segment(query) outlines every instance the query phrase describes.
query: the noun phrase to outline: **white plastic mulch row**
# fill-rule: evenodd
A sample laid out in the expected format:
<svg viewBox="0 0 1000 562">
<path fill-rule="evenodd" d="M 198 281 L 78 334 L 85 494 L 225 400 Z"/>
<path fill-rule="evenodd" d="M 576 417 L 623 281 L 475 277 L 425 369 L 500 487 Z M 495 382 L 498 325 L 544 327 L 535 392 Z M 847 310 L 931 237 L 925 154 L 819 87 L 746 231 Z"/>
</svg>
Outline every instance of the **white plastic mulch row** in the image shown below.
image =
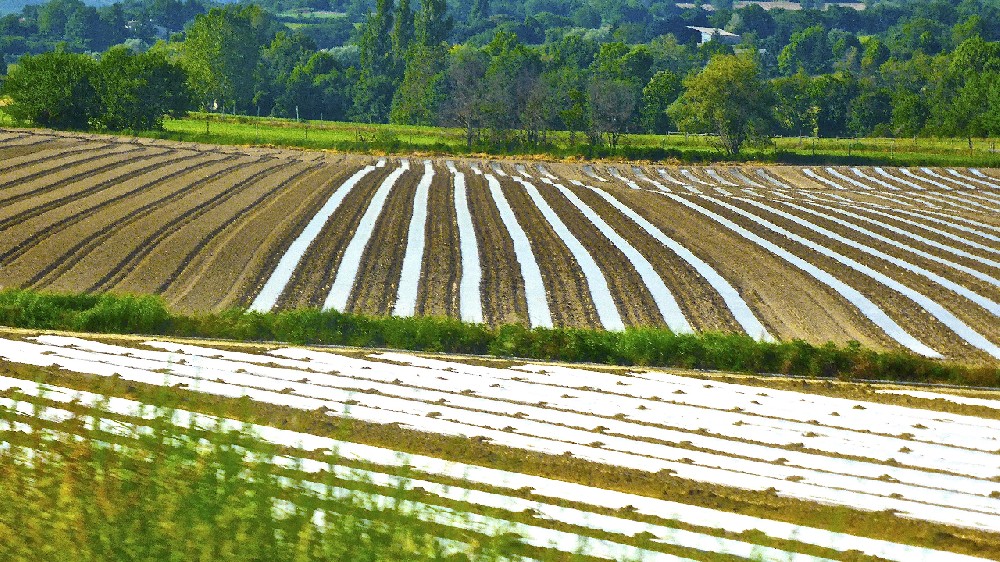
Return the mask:
<svg viewBox="0 0 1000 562">
<path fill-rule="evenodd" d="M 675 517 L 695 525 L 722 528 L 735 532 L 751 529 L 758 529 L 771 536 L 789 539 L 842 551 L 857 550 L 892 560 L 924 559 L 931 560 L 968 560 L 969 558 L 870 539 L 860 538 L 822 530 L 798 527 L 793 525 L 626 494 L 467 465 L 459 465 L 426 457 L 401 458 L 393 452 L 362 445 L 334 442 L 332 440 L 263 427 L 253 429 L 275 443 L 288 444 L 300 442 L 303 449 L 336 449 L 341 457 L 365 460 L 373 463 L 394 466 L 407 462 L 419 471 L 464 479 L 468 481 L 510 489 L 531 488 L 533 493 L 547 497 L 571 500 L 614 509 L 631 505 L 637 512 L 664 517 Z M 554 518 L 571 522 L 582 514 L 576 510 L 560 511 Z M 47 397 L 68 402 L 76 393 L 71 391 L 61 397 L 58 390 Z M 116 411 L 127 413 L 119 407 L 127 401 L 112 399 L 110 406 Z M 617 524 L 617 518 L 605 519 L 601 516 L 601 525 L 593 528 Z M 29 387 L 34 384 L 26 381 L 15 381 L 14 386 Z M 503 496 L 478 496 L 479 497 L 503 501 Z M 214 420 L 207 420 L 204 426 L 215 427 Z M 239 428 L 238 422 L 233 422 L 229 427 Z M 671 536 L 671 544 L 677 544 L 675 536 Z M 136 410 L 138 405 L 133 403 L 132 411 Z M 436 485 L 435 492 L 443 489 Z M 461 500 L 461 495 L 451 497 Z M 635 523 L 626 521 L 625 526 Z"/>
<path fill-rule="evenodd" d="M 395 451 L 253 424 L 248 429 L 266 441 L 310 451 L 321 450 L 335 451 L 338 458 L 393 468 L 405 466 L 431 476 L 455 478 L 470 484 L 513 490 L 529 490 L 533 495 L 609 509 L 631 508 L 636 513 L 734 532 L 757 530 L 773 538 L 814 545 L 842 552 L 853 550 L 890 560 L 941 560 L 959 562 L 979 560 L 972 557 L 867 538 L 629 494 L 472 465 L 466 465 L 418 455 L 404 455 Z M 482 507 L 498 508 L 511 513 L 530 513 L 538 521 L 554 521 L 626 536 L 648 535 L 654 541 L 708 552 L 769 561 L 820 561 L 825 559 L 725 538 L 566 507 L 424 480 L 329 464 L 311 459 L 276 457 L 276 464 L 310 473 L 331 470 L 335 478 L 368 482 L 384 489 L 419 489 L 438 497 Z M 490 533 L 515 531 L 529 544 L 573 552 L 578 548 L 581 535 L 555 532 L 551 529 L 479 516 L 470 517 L 437 505 L 407 502 L 424 516 L 438 512 L 442 524 Z M 129 437 L 133 430 L 149 430 L 140 424 L 151 415 L 141 403 L 112 397 L 104 409 L 109 413 L 138 418 L 124 422 L 101 419 L 93 424 L 100 430 Z M 41 388 L 33 382 L 0 377 L 0 390 L 19 389 L 27 396 L 43 396 L 58 403 L 71 401 L 90 407 L 101 403 L 102 396 L 60 388 Z M 179 426 L 225 431 L 247 429 L 239 421 L 174 410 L 173 421 Z M 584 554 L 615 559 L 632 547 L 611 541 L 597 541 L 596 548 L 586 541 Z M 0 404 L 14 408 L 23 416 L 39 415 L 31 405 L 0 398 Z M 41 419 L 60 421 L 70 418 L 70 412 L 50 407 L 40 412 Z M 669 555 L 632 548 L 632 554 L 641 554 L 643 560 L 678 559 Z M 355 493 L 342 488 L 330 490 L 312 482 L 301 482 L 320 491 Z M 373 495 L 376 505 L 381 498 L 390 506 L 390 499 Z M 577 540 L 551 542 L 553 538 Z"/>
<path fill-rule="evenodd" d="M 552 327 L 553 323 L 540 270 L 529 240 L 504 195 L 498 180 L 492 174 L 484 174 L 488 183 L 491 196 L 497 208 L 503 222 L 511 238 L 524 283 L 530 327 Z"/>
<path fill-rule="evenodd" d="M 990 399 L 979 398 L 927 391 L 883 389 L 875 391 L 880 394 L 892 394 L 905 395 L 932 400 L 938 399 L 957 404 L 975 406 L 982 406 L 994 409 L 1000 410 L 1000 398 Z"/>
<path fill-rule="evenodd" d="M 733 176 L 746 185 L 757 188 L 764 189 L 765 186 L 751 179 L 742 173 L 741 169 L 735 168 L 728 170 Z"/>
<path fill-rule="evenodd" d="M 590 177 L 598 181 L 605 182 L 610 181 L 597 174 L 594 168 L 590 165 L 584 165 L 582 168 L 585 174 Z"/>
<path fill-rule="evenodd" d="M 904 516 L 976 528 L 998 524 L 993 519 L 1000 502 L 967 494 L 826 473 L 810 475 L 812 471 L 785 467 L 683 449 L 674 450 L 670 447 L 601 435 L 607 446 L 580 445 L 570 439 L 586 441 L 595 437 L 593 433 L 550 426 L 538 430 L 539 423 L 507 418 L 507 423 L 526 433 L 495 430 L 502 422 L 489 415 L 473 412 L 449 413 L 450 408 L 435 404 L 422 404 L 379 396 L 377 409 L 358 404 L 351 407 L 350 414 L 353 418 L 376 423 L 395 423 L 418 430 L 457 436 L 482 435 L 501 445 L 557 454 L 567 451 L 583 459 L 648 471 L 671 470 L 679 477 L 758 490 L 775 489 L 780 494 L 812 501 L 848 505 L 871 510 L 896 509 Z M 303 373 L 286 373 L 286 379 L 269 381 L 259 375 L 213 370 L 208 371 L 209 380 L 191 375 L 174 375 L 168 382 L 162 373 L 140 368 L 89 362 L 85 359 L 68 359 L 55 355 L 34 355 L 23 349 L 22 361 L 33 364 L 54 362 L 72 370 L 109 376 L 113 370 L 121 379 L 157 385 L 175 384 L 180 381 L 201 392 L 232 397 L 246 396 L 254 400 L 308 410 L 325 407 L 335 410 L 346 408 L 347 400 L 366 396 L 313 385 L 298 384 L 287 379 Z M 547 431 L 564 435 L 565 442 L 538 435 Z M 300 394 L 305 388 L 309 394 L 325 397 L 314 398 Z M 785 480 L 793 476 L 800 477 L 802 481 Z M 439 411 L 440 419 L 429 415 Z M 900 497 L 931 502 L 922 503 Z M 620 452 L 611 447 L 627 449 Z"/>
<path fill-rule="evenodd" d="M 941 357 L 940 353 L 921 342 L 898 324 L 879 307 L 857 290 L 820 268 L 729 220 L 690 201 L 672 194 L 664 194 L 668 197 L 704 215 L 786 261 L 832 289 L 857 308 L 860 312 L 888 335 L 892 339 L 908 349 L 922 355 L 933 357 Z"/>
<path fill-rule="evenodd" d="M 722 298 L 733 316 L 749 336 L 770 341 L 772 337 L 735 288 L 711 266 L 684 246 L 668 236 L 661 230 L 633 210 L 605 191 L 589 186 L 584 186 L 598 195 L 639 226 L 657 241 L 673 252 L 703 277 Z"/>
<path fill-rule="evenodd" d="M 424 160 L 424 172 L 417 186 L 408 233 L 405 251 L 393 314 L 397 316 L 412 316 L 415 312 L 426 240 L 426 230 L 428 211 L 429 190 L 434 176 L 434 169 L 430 160 Z"/>
<path fill-rule="evenodd" d="M 1000 304 L 971 290 L 964 286 L 943 277 L 922 267 L 914 265 L 876 249 L 840 235 L 806 220 L 763 203 L 744 199 L 746 203 L 758 208 L 775 214 L 812 231 L 856 249 L 866 254 L 882 259 L 908 271 L 926 278 L 943 287 L 970 300 L 1000 318 Z M 790 207 L 801 210 L 805 208 L 789 203 L 784 203 Z M 898 247 L 902 245 L 890 241 L 891 244 Z M 805 212 L 812 212 L 806 208 Z"/>
<path fill-rule="evenodd" d="M 698 194 L 702 193 L 688 183 L 677 179 L 670 175 L 666 170 L 661 168 L 657 170 L 660 176 L 666 180 L 670 182 L 680 186 L 692 193 Z"/>
<path fill-rule="evenodd" d="M 620 251 L 624 254 L 640 277 L 652 296 L 665 323 L 672 332 L 679 333 L 693 333 L 693 329 L 684 315 L 671 291 L 667 287 L 650 262 L 634 247 L 618 233 L 591 208 L 574 193 L 561 184 L 546 179 L 542 180 L 557 188 L 564 197 L 568 200 Z"/>
<path fill-rule="evenodd" d="M 324 309 L 345 310 L 359 272 L 364 251 L 374 232 L 376 223 L 393 188 L 401 176 L 410 169 L 409 161 L 404 159 L 400 164 L 383 182 L 372 198 L 366 211 L 362 217 L 355 233 L 347 247 L 342 258 L 329 293 L 324 302 Z"/>
<path fill-rule="evenodd" d="M 548 204 L 533 184 L 520 178 L 514 178 L 525 190 L 533 202 L 557 236 L 568 248 L 582 271 L 593 303 L 602 326 L 608 330 L 619 331 L 624 330 L 625 326 L 611 293 L 605 276 L 587 249 L 572 233 L 555 212 Z"/>
<path fill-rule="evenodd" d="M 917 218 L 921 220 L 947 226 L 953 229 L 959 230 L 982 237 L 994 242 L 1000 242 L 1000 236 L 995 235 L 984 231 L 991 229 L 995 231 L 1000 231 L 1000 228 L 963 217 L 959 217 L 951 214 L 925 210 L 919 212 L 880 205 L 875 207 L 885 210 L 889 210 L 895 213 L 901 214 Z M 966 224 L 957 224 L 961 222 Z"/>
<path fill-rule="evenodd" d="M 832 259 L 845 266 L 871 278 L 882 285 L 906 297 L 923 308 L 928 313 L 950 329 L 967 343 L 985 352 L 995 358 L 1000 359 L 1000 347 L 958 318 L 951 312 L 929 297 L 890 277 L 881 272 L 808 239 L 804 238 L 744 210 L 714 198 L 705 196 L 706 199 L 744 217 L 753 222 Z M 801 219 L 794 218 L 793 221 L 804 223 Z M 791 216 L 786 214 L 786 218 Z"/>
<path fill-rule="evenodd" d="M 710 168 L 706 168 L 705 173 L 714 180 L 720 183 L 720 184 L 732 187 L 739 187 L 739 185 L 728 180 L 724 178 L 719 174 L 717 170 Z"/>
<path fill-rule="evenodd" d="M 841 219 L 830 214 L 822 212 L 799 205 L 782 201 L 783 204 L 796 210 L 816 216 L 843 226 L 849 229 L 894 247 L 957 270 L 995 286 L 1000 286 L 1000 279 L 994 276 L 952 261 L 903 243 L 896 240 L 879 234 L 871 230 L 859 226 L 855 223 Z"/>
<path fill-rule="evenodd" d="M 987 177 L 977 170 L 969 170 L 974 175 L 972 176 L 965 175 L 954 169 L 948 169 L 948 173 L 965 181 L 971 181 L 995 189 L 1000 189 L 1000 184 L 989 181 L 985 181 Z"/>
<path fill-rule="evenodd" d="M 484 320 L 481 296 L 482 271 L 476 234 L 468 201 L 465 175 L 456 168 L 450 160 L 447 165 L 449 170 L 453 174 L 455 205 L 461 255 L 461 278 L 459 286 L 459 304 L 461 319 L 466 322 L 480 323 Z"/>
<path fill-rule="evenodd" d="M 608 171 L 612 176 L 625 184 L 632 189 L 638 190 L 641 189 L 637 183 L 621 174 L 617 168 L 613 167 L 608 167 Z"/>
<path fill-rule="evenodd" d="M 641 181 L 648 183 L 652 185 L 661 191 L 670 192 L 671 190 L 660 182 L 646 175 L 641 168 L 633 166 L 632 169 L 634 175 Z"/>
<path fill-rule="evenodd" d="M 867 223 L 876 225 L 897 234 L 955 255 L 965 257 L 995 268 L 1000 268 L 1000 262 L 968 252 L 960 248 L 933 240 L 909 230 L 895 226 L 886 222 L 867 217 L 836 207 L 815 203 L 806 203 L 826 210 L 835 212 Z M 894 214 L 865 207 L 864 212 L 891 219 L 909 226 L 923 229 L 948 238 L 957 238 L 961 241 L 971 242 L 963 238 L 958 237 L 950 233 L 899 216 Z M 986 247 L 980 244 L 975 243 L 977 247 Z"/>
<path fill-rule="evenodd" d="M 314 241 L 330 218 L 339 207 L 344 199 L 361 179 L 377 167 L 369 165 L 358 171 L 342 184 L 330 197 L 324 205 L 308 223 L 301 234 L 291 244 L 251 305 L 250 310 L 261 312 L 267 312 L 273 309 L 278 299 L 284 290 L 305 254 L 310 244 Z"/>
<path fill-rule="evenodd" d="M 770 390 L 730 383 L 703 384 L 702 380 L 655 371 L 625 376 L 566 367 L 530 365 L 501 369 L 419 357 L 401 353 L 380 353 L 374 358 L 421 367 L 417 370 L 397 365 L 388 372 L 381 363 L 300 349 L 275 350 L 267 356 L 217 350 L 182 344 L 147 342 L 149 346 L 184 354 L 181 358 L 202 368 L 229 370 L 231 363 L 213 363 L 214 359 L 251 363 L 282 357 L 276 361 L 282 367 L 309 371 L 319 364 L 326 365 L 324 373 L 337 371 L 358 379 L 397 383 L 461 394 L 470 389 L 478 396 L 521 403 L 540 398 L 553 407 L 608 418 L 619 418 L 661 425 L 668 419 L 669 425 L 765 443 L 787 444 L 802 440 L 802 435 L 822 427 L 823 433 L 810 438 L 811 448 L 834 453 L 849 448 L 853 454 L 884 460 L 894 456 L 900 446 L 912 447 L 905 464 L 986 478 L 996 475 L 1000 467 L 992 453 L 1000 447 L 1000 421 L 794 392 Z M 65 337 L 42 336 L 35 339 L 45 344 L 107 354 L 105 362 L 124 355 L 169 363 L 178 362 L 175 356 Z M 490 412 L 494 408 L 480 401 L 469 402 L 464 395 L 448 402 Z M 296 375 L 245 365 L 255 372 L 293 379 Z M 571 424 L 589 428 L 605 421 L 597 417 L 592 423 Z M 620 425 L 623 435 L 638 430 Z M 882 435 L 869 433 L 876 422 Z M 345 383 L 348 389 L 360 384 L 353 380 Z M 74 352 L 59 349 L 62 356 Z M 906 438 L 887 437 L 907 433 Z M 437 402 L 438 394 L 428 400 Z M 935 464 L 943 459 L 949 464 Z"/>
</svg>

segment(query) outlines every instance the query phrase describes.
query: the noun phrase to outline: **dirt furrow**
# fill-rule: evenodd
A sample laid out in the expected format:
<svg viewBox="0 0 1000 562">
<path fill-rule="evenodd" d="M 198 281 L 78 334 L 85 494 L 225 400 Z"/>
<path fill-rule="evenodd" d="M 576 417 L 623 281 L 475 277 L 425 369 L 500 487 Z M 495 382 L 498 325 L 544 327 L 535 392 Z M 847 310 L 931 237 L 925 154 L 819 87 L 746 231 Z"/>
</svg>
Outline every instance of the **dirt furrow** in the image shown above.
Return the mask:
<svg viewBox="0 0 1000 562">
<path fill-rule="evenodd" d="M 11 265 L 19 269 L 34 266 L 27 284 L 40 288 L 46 287 L 56 290 L 90 291 L 98 288 L 98 281 L 103 278 L 121 274 L 120 269 L 130 253 L 156 239 L 171 224 L 204 205 L 226 194 L 234 182 L 257 173 L 273 164 L 244 159 L 238 166 L 231 163 L 220 164 L 210 181 L 200 181 L 201 174 L 191 174 L 190 181 L 198 184 L 200 188 L 186 191 L 182 197 L 164 197 L 152 191 L 132 203 L 142 205 L 134 218 L 108 214 L 96 227 L 89 222 L 83 222 L 52 237 L 50 248 L 70 248 L 72 253 L 63 252 L 54 260 L 51 255 L 42 257 L 36 248 Z M 226 174 L 234 174 L 237 178 L 228 178 Z"/>
<path fill-rule="evenodd" d="M 472 216 L 482 265 L 481 299 L 483 308 L 484 321 L 489 325 L 514 324 L 528 325 L 528 312 L 524 285 L 512 240 L 492 199 L 485 178 L 463 166 L 459 168 L 465 175 L 470 212 Z"/>
<path fill-rule="evenodd" d="M 924 343 L 939 351 L 954 357 L 984 359 L 983 353 L 970 345 L 913 301 L 870 277 L 770 230 L 720 205 L 701 199 L 696 203 L 726 217 L 761 237 L 767 239 L 828 272 L 861 292 L 904 328 Z M 754 210 L 745 209 L 749 212 L 806 239 L 812 240 L 824 247 L 861 263 L 871 266 L 886 275 L 923 294 L 932 296 L 935 301 L 949 309 L 975 329 L 993 341 L 1000 341 L 1000 331 L 996 327 L 995 318 L 965 299 L 928 282 L 882 260 L 875 264 L 872 258 L 838 242 L 823 238 L 783 218 Z"/>
<path fill-rule="evenodd" d="M 782 339 L 803 339 L 817 343 L 832 341 L 842 344 L 852 340 L 881 349 L 896 348 L 896 344 L 875 327 L 852 305 L 831 289 L 754 243 L 720 226 L 704 216 L 654 193 L 622 189 L 614 195 L 672 238 L 708 263 L 734 286 L 772 334 Z"/>
<path fill-rule="evenodd" d="M 429 190 L 428 217 L 426 232 L 426 243 L 416 309 L 418 315 L 460 317 L 459 302 L 459 283 L 462 276 L 458 229 L 455 207 L 453 176 L 444 166 L 436 165 L 435 176 Z"/>
<path fill-rule="evenodd" d="M 169 283 L 159 288 L 170 304 L 181 310 L 192 311 L 249 306 L 290 245 L 329 197 L 346 179 L 366 163 L 350 157 L 337 157 L 322 162 L 322 168 L 279 190 L 274 196 L 220 225 L 205 236 L 168 277 Z"/>
<path fill-rule="evenodd" d="M 602 234 L 577 208 L 552 186 L 539 182 L 533 182 L 548 203 L 595 260 L 607 280 L 611 295 L 626 325 L 637 326 L 663 325 L 665 322 L 650 291 L 629 259 Z"/>
<path fill-rule="evenodd" d="M 283 174 L 294 165 L 294 161 L 279 159 L 261 159 L 256 163 L 229 174 L 212 183 L 226 185 L 219 193 L 210 188 L 201 191 L 214 191 L 210 197 L 193 201 L 200 193 L 180 200 L 175 206 L 175 212 L 158 212 L 145 224 L 139 224 L 136 232 L 142 241 L 117 263 L 98 278 L 88 271 L 87 277 L 93 280 L 88 291 L 105 291 L 115 286 L 142 264 L 150 252 L 179 229 L 200 219 L 208 213 L 249 189 L 258 182 L 272 174 Z M 118 247 L 126 247 L 131 242 L 126 242 Z"/>
<path fill-rule="evenodd" d="M 281 167 L 246 184 L 227 199 L 202 208 L 171 229 L 166 231 L 153 245 L 132 256 L 128 266 L 121 269 L 127 273 L 111 279 L 105 285 L 109 290 L 136 293 L 163 293 L 175 279 L 178 271 L 182 270 L 212 239 L 235 222 L 243 220 L 247 214 L 281 191 L 294 184 L 318 169 L 319 165 L 295 162 L 290 165 Z M 225 294 L 215 295 L 220 298 Z"/>
<path fill-rule="evenodd" d="M 177 177 L 200 169 L 220 160 L 214 154 L 195 157 L 187 157 L 153 164 L 144 172 L 132 174 L 127 179 L 91 196 L 74 202 L 72 206 L 64 204 L 54 208 L 49 212 L 39 212 L 17 224 L 4 234 L 6 252 L 0 253 L 0 264 L 9 263 L 45 241 L 50 236 L 84 220 L 88 220 L 108 208 L 136 197 L 145 190 L 167 183 Z M 142 213 L 141 209 L 122 217 L 131 220 L 136 218 L 136 213 Z M 176 198 L 185 189 L 167 196 Z M 187 188 L 194 188 L 193 183 Z"/>
<path fill-rule="evenodd" d="M 574 327 L 602 327 L 590 295 L 586 278 L 570 251 L 548 223 L 521 185 L 505 177 L 499 177 L 501 186 L 517 217 L 519 223 L 528 235 L 541 272 L 554 325 Z"/>
<path fill-rule="evenodd" d="M 357 184 L 345 198 L 340 206 L 327 223 L 323 230 L 306 252 L 304 258 L 290 280 L 284 292 L 277 302 L 275 310 L 304 307 L 322 307 L 333 282 L 340 261 L 358 226 L 359 221 L 364 214 L 373 195 L 386 177 L 391 173 L 395 165 L 391 163 L 385 167 L 377 169 Z"/>
<path fill-rule="evenodd" d="M 20 178 L 23 174 L 34 172 L 30 168 L 37 166 L 48 169 L 59 166 L 64 160 L 71 161 L 94 156 L 91 151 L 104 150 L 109 150 L 120 147 L 117 143 L 105 142 L 76 143 L 51 139 L 34 144 L 17 146 L 1 149 L 0 154 L 4 155 L 0 162 L 0 172 L 5 172 L 0 186 L 6 185 L 10 181 Z"/>
<path fill-rule="evenodd" d="M 123 145 L 113 145 L 109 147 L 97 149 L 97 153 L 90 151 L 84 151 L 78 154 L 79 158 L 74 157 L 60 162 L 53 167 L 40 169 L 31 165 L 20 172 L 4 173 L 5 181 L 0 185 L 4 190 L 5 196 L 0 203 L 8 204 L 32 197 L 38 194 L 113 168 L 122 163 L 151 154 L 166 153 L 166 149 L 147 149 L 139 147 Z"/>
<path fill-rule="evenodd" d="M 413 204 L 417 185 L 423 173 L 423 164 L 413 160 L 411 169 L 401 176 L 392 190 L 375 225 L 372 236 L 365 249 L 351 295 L 345 311 L 370 315 L 390 315 L 395 303 L 406 245 L 409 225 L 413 212 Z"/>
<path fill-rule="evenodd" d="M 593 209 L 648 260 L 675 297 L 685 316 L 697 331 L 741 331 L 739 324 L 718 292 L 688 264 L 605 201 L 588 189 L 570 185 L 568 187 Z M 622 189 L 607 189 L 609 193 L 621 200 Z"/>
</svg>

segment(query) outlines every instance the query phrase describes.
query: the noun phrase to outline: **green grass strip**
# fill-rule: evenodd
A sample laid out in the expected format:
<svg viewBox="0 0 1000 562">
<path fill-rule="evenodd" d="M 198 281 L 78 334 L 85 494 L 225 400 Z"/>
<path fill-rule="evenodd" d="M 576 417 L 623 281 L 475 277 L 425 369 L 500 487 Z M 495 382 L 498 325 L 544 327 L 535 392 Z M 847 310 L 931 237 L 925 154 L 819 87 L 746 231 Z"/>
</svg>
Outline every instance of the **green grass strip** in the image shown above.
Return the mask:
<svg viewBox="0 0 1000 562">
<path fill-rule="evenodd" d="M 1000 386 L 1000 368 L 996 365 L 972 365 L 934 360 L 901 351 L 880 352 L 860 347 L 855 341 L 841 347 L 833 343 L 816 345 L 800 340 L 773 342 L 758 341 L 746 335 L 711 332 L 676 334 L 665 328 L 638 327 L 619 332 L 574 328 L 532 329 L 512 324 L 495 328 L 439 317 L 371 317 L 328 310 L 304 309 L 265 313 L 234 309 L 219 313 L 188 315 L 171 312 L 160 297 L 109 294 L 95 295 L 49 293 L 18 289 L 0 290 L 0 325 L 18 328 L 125 334 L 136 334 L 252 341 L 272 341 L 306 344 L 391 348 L 416 351 L 474 354 L 556 361 L 700 369 L 799 376 L 943 383 L 982 386 Z"/>
</svg>

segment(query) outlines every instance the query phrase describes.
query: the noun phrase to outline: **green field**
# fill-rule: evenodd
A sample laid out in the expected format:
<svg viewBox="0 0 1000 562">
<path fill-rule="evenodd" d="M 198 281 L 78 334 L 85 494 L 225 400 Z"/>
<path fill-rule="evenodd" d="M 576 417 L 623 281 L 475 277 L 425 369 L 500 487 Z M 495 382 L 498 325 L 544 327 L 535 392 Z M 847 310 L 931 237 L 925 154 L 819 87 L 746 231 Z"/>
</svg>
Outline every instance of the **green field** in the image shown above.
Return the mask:
<svg viewBox="0 0 1000 562">
<path fill-rule="evenodd" d="M 469 149 L 466 144 L 464 130 L 451 128 L 291 120 L 285 119 L 193 114 L 187 119 L 167 119 L 164 131 L 143 133 L 147 136 L 185 141 L 240 145 L 260 145 L 359 152 L 372 154 L 415 153 L 434 155 L 499 155 L 536 156 L 544 158 L 600 158 L 642 160 L 670 160 L 705 162 L 725 160 L 725 156 L 715 146 L 712 136 L 676 134 L 664 135 L 624 135 L 618 148 L 588 146 L 583 135 L 578 133 L 573 144 L 568 132 L 549 132 L 547 144 L 495 147 L 482 142 Z M 744 160 L 794 164 L 864 164 L 998 167 L 1000 162 L 995 139 L 973 139 L 971 151 L 967 139 L 914 138 L 906 139 L 880 138 L 846 139 L 818 138 L 775 138 L 772 146 L 749 148 L 743 154 Z"/>
</svg>

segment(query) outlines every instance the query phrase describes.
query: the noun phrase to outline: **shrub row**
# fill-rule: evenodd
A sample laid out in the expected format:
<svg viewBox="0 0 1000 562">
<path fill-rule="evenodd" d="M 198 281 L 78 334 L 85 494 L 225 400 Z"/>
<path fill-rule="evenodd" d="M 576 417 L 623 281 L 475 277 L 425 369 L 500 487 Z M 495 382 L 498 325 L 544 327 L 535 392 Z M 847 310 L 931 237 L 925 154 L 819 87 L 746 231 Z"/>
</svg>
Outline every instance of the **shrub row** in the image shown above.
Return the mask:
<svg viewBox="0 0 1000 562">
<path fill-rule="evenodd" d="M 854 342 L 841 346 L 831 343 L 816 345 L 801 340 L 765 342 L 741 334 L 721 333 L 675 334 L 665 328 L 638 327 L 619 332 L 575 328 L 531 329 L 512 324 L 495 328 L 439 317 L 374 317 L 314 309 L 261 313 L 235 309 L 215 314 L 187 315 L 171 313 L 159 297 L 105 294 L 96 296 L 43 293 L 27 290 L 9 289 L 0 291 L 0 324 L 12 327 L 110 333 L 122 333 L 365 347 L 383 347 L 419 351 L 473 354 L 573 362 L 704 369 L 803 376 L 1000 386 L 1000 365 L 970 365 L 934 360 L 903 351 L 876 352 Z"/>
</svg>

